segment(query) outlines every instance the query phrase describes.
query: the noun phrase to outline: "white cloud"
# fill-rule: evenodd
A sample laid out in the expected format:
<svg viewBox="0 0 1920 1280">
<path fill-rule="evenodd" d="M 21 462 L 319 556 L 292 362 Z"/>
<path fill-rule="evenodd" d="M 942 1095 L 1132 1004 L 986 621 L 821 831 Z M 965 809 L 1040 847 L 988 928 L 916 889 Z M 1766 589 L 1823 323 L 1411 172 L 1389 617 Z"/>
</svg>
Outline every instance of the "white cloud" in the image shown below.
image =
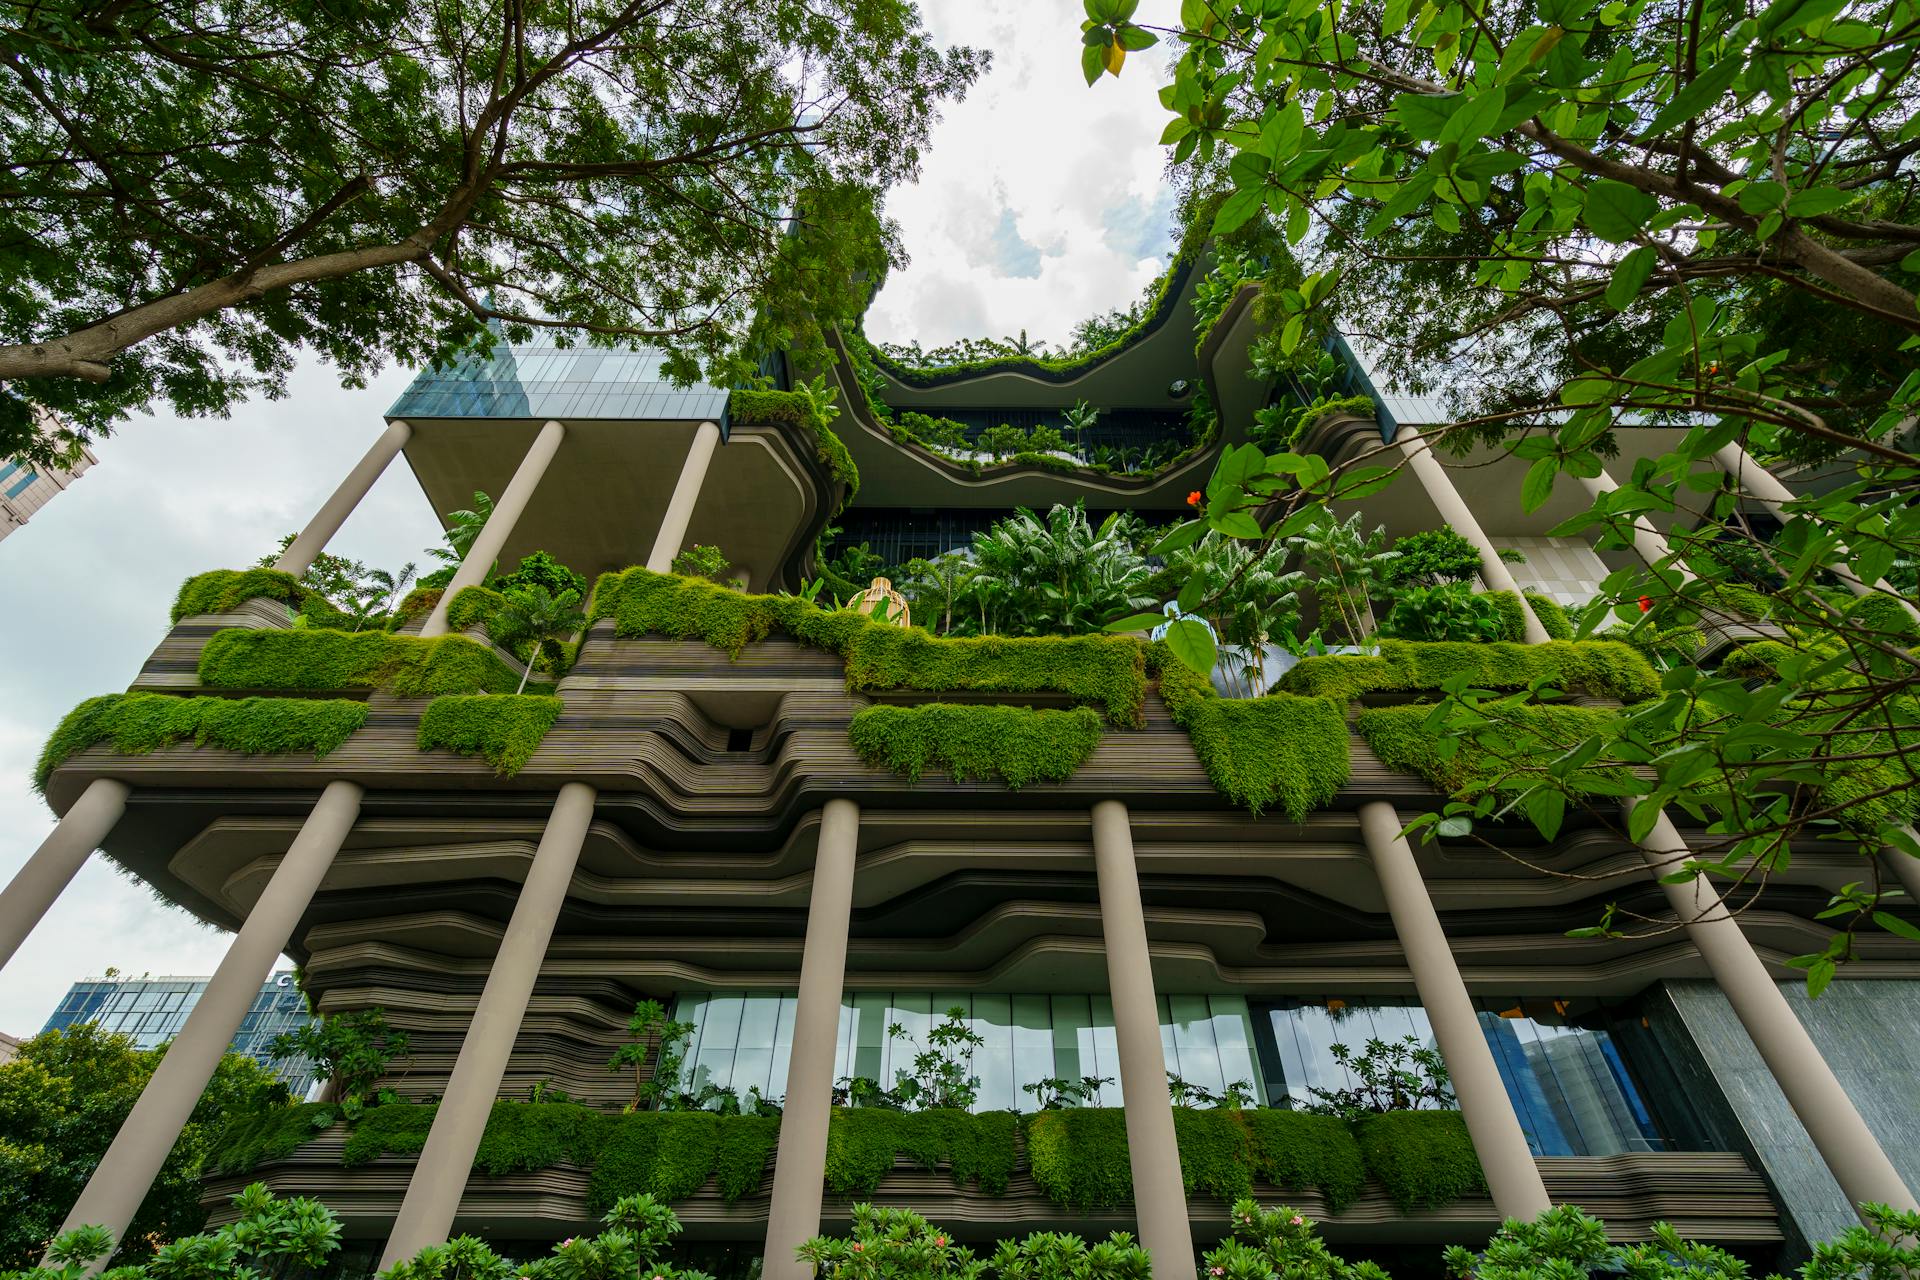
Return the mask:
<svg viewBox="0 0 1920 1280">
<path fill-rule="evenodd" d="M 251 403 L 226 421 L 184 421 L 164 415 L 132 422 L 96 449 L 102 463 L 0 546 L 0 881 L 12 877 L 53 823 L 29 782 L 33 759 L 62 715 L 85 697 L 123 688 L 164 634 L 168 608 L 180 580 L 204 569 L 249 564 L 305 520 L 380 430 L 382 413 L 409 378 L 391 368 L 366 390 L 343 391 L 328 368 L 303 358 L 286 401 Z M 1087 88 L 1078 66 L 1080 6 L 1057 0 L 938 0 L 926 7 L 936 38 L 994 49 L 995 67 L 937 127 L 921 181 L 889 202 L 914 262 L 889 280 L 868 318 L 870 334 L 934 345 L 962 337 L 1018 332 L 1063 342 L 1078 319 L 1131 302 L 1159 272 L 1172 243 L 1160 147 L 1162 50 L 1133 55 L 1123 75 Z M 127 972 L 209 973 L 226 947 L 224 936 L 163 905 L 96 857 L 0 976 L 0 1032 L 36 1033 L 70 982 L 113 965 Z M 331 548 L 387 567 L 418 557 L 439 528 L 404 462 L 394 465 Z M 1171 22 L 1173 0 L 1146 0 L 1140 21 Z"/>
</svg>

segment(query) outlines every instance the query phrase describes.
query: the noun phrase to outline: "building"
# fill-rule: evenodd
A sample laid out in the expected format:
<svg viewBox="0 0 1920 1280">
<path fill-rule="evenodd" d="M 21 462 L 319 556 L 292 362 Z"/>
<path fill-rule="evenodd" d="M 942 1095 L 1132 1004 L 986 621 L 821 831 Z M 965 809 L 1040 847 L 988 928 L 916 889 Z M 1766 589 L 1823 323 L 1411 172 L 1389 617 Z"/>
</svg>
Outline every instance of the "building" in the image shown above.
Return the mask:
<svg viewBox="0 0 1920 1280">
<path fill-rule="evenodd" d="M 84 444 L 79 447 L 77 456 L 66 466 L 43 469 L 14 460 L 0 459 L 0 540 L 25 524 L 32 515 L 86 472 L 98 459 Z"/>
<path fill-rule="evenodd" d="M 1859 1198 L 1911 1203 L 1919 1171 L 1917 946 L 1878 935 L 1816 1006 L 1784 961 L 1831 936 L 1819 914 L 1856 853 L 1800 848 L 1761 909 L 1733 918 L 1654 876 L 1689 833 L 1661 821 L 1639 849 L 1572 817 L 1554 840 L 1503 827 L 1519 861 L 1459 839 L 1411 846 L 1402 824 L 1440 801 L 1423 774 L 1384 763 L 1359 715 L 1434 690 L 1415 673 L 1386 698 L 1287 692 L 1262 705 L 1294 717 L 1270 747 L 1300 812 L 1238 803 L 1190 728 L 1211 696 L 1121 636 L 974 645 L 912 637 L 804 603 L 660 577 L 689 545 L 718 545 L 749 592 L 801 591 L 829 522 L 893 562 L 941 554 L 1019 506 L 1178 518 L 1280 390 L 1246 376 L 1257 323 L 1249 284 L 1202 326 L 1193 312 L 1204 247 L 1188 245 L 1132 340 L 1074 366 L 1010 360 L 951 370 L 902 369 L 845 338 L 832 423 L 799 391 L 674 390 L 647 355 L 515 345 L 420 378 L 389 412 L 386 429 L 278 563 L 299 574 L 401 453 L 438 511 L 499 495 L 454 582 L 381 647 L 398 662 L 317 689 L 301 664 L 321 628 L 294 628 L 267 575 L 211 574 L 130 688 L 163 695 L 288 692 L 271 745 L 209 722 L 207 741 L 124 755 L 92 733 L 54 763 L 45 790 L 63 822 L 13 884 L 0 914 L 1 962 L 96 844 L 169 900 L 238 933 L 221 971 L 237 981 L 208 1027 L 239 1026 L 248 990 L 282 951 L 297 958 L 322 1014 L 378 1007 L 413 1040 L 397 1093 L 438 1107 L 391 1113 L 387 1154 L 344 1168 L 342 1127 L 207 1188 L 213 1205 L 252 1179 L 322 1196 L 368 1265 L 467 1230 L 528 1251 L 589 1228 L 610 1195 L 647 1188 L 670 1200 L 712 1267 L 797 1277 L 792 1247 L 863 1200 L 914 1207 L 973 1241 L 1037 1228 L 1138 1229 L 1163 1280 L 1187 1280 L 1240 1190 L 1314 1214 L 1332 1240 L 1357 1249 L 1432 1248 L 1572 1200 L 1635 1240 L 1660 1221 L 1768 1264 L 1844 1228 Z M 1552 533 L 1582 500 L 1565 485 L 1532 514 L 1514 503 L 1526 462 L 1482 454 L 1460 485 L 1421 439 L 1442 409 L 1370 383 L 1365 359 L 1348 350 L 1345 375 L 1374 405 L 1312 421 L 1296 448 L 1336 460 L 1362 449 L 1392 449 L 1409 474 L 1363 504 L 1394 536 L 1451 526 L 1476 548 L 1483 586 L 1510 602 L 1516 641 L 1545 643 L 1551 603 L 1579 600 L 1625 554 Z M 1054 713 L 1098 731 L 1065 774 L 1017 788 L 929 766 L 915 779 L 854 746 L 855 725 L 916 724 L 933 697 L 1006 708 L 1007 734 L 1034 732 Z M 505 701 L 521 668 L 484 636 L 487 572 L 537 549 L 595 577 L 594 619 L 552 703 Z M 1439 1054 L 1458 1109 L 1403 1110 L 1352 1129 L 1294 1107 L 1360 1083 L 1335 1049 L 1373 1040 Z M 621 1114 L 649 1077 L 610 1066 L 643 999 L 687 1025 L 685 1090 L 783 1102 L 772 1115 Z M 974 1037 L 975 1118 L 839 1106 L 911 1065 L 952 1009 Z M 1081 450 L 1118 461 L 1090 467 L 1052 442 L 999 459 L 988 431 L 1041 424 L 1081 401 L 1103 413 Z M 541 1157 L 481 1145 L 496 1113 L 535 1129 L 560 1112 L 497 1111 L 502 1101 L 593 1110 Z M 132 1154 L 104 1162 L 74 1214 L 121 1222 L 152 1170 Z M 1651 937 L 1568 940 L 1614 901 L 1681 924 Z M 186 1114 L 195 1082 L 151 1087 L 127 1124 L 162 1131 Z M 1588 699 L 1635 696 L 1652 671 L 1627 649 Z M 1736 451 L 1723 460 L 1757 503 L 1780 502 L 1779 483 Z M 1088 1103 L 1015 1122 L 1065 1081 Z M 1616 465 L 1663 450 L 1674 433 L 1646 428 Z M 1245 1109 L 1172 1104 L 1233 1092 Z M 1656 552 L 1670 526 L 1656 515 L 1639 535 Z M 1384 658 L 1314 658 L 1324 672 Z"/>
<path fill-rule="evenodd" d="M 138 1049 L 150 1049 L 171 1042 L 185 1026 L 189 1014 L 206 990 L 210 979 L 202 977 L 126 977 L 111 975 L 74 982 L 41 1031 L 61 1030 L 80 1023 L 92 1023 L 105 1033 L 127 1035 Z M 286 1082 L 293 1097 L 304 1097 L 315 1082 L 312 1063 L 303 1057 L 279 1058 L 270 1051 L 274 1040 L 307 1024 L 312 1019 L 290 969 L 274 972 L 261 987 L 232 1038 L 229 1051 L 253 1058 Z"/>
</svg>

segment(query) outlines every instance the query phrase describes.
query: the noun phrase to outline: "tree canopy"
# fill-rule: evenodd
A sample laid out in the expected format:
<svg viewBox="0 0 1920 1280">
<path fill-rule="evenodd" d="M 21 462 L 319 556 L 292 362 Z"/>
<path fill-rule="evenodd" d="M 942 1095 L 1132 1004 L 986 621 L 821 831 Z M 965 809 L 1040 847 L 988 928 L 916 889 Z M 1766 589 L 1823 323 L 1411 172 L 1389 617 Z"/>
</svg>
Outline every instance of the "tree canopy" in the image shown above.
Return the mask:
<svg viewBox="0 0 1920 1280">
<path fill-rule="evenodd" d="M 344 0 L 233 0 L 200 5 L 0 3 L 0 250 L 0 454 L 45 460 L 159 400 L 181 414 L 223 413 L 249 393 L 280 394 L 298 346 L 317 351 L 356 386 L 389 358 L 420 365 L 489 338 L 488 322 L 513 339 L 537 325 L 666 353 L 669 376 L 733 381 L 769 346 L 817 347 L 820 324 L 855 310 L 863 285 L 901 257 L 876 201 L 890 185 L 914 175 L 938 104 L 959 96 L 985 65 L 984 54 L 934 46 L 910 0 L 774 0 L 748 5 L 685 0 Z M 63 433 L 43 441 L 32 430 L 37 410 L 56 413 Z"/>
<path fill-rule="evenodd" d="M 1443 396 L 1455 417 L 1420 429 L 1444 453 L 1510 454 L 1528 463 L 1518 505 L 1535 512 L 1561 487 L 1596 478 L 1638 428 L 1670 428 L 1553 535 L 1591 537 L 1625 561 L 1574 620 L 1581 634 L 1626 638 L 1668 668 L 1662 695 L 1585 733 L 1526 731 L 1528 692 L 1507 698 L 1450 689 L 1427 729 L 1499 760 L 1499 775 L 1421 823 L 1455 840 L 1522 816 L 1551 840 L 1573 814 L 1641 840 L 1667 806 L 1705 833 L 1674 856 L 1673 876 L 1711 875 L 1741 911 L 1756 903 L 1802 837 L 1847 841 L 1864 856 L 1860 875 L 1824 913 L 1837 927 L 1824 951 L 1796 959 L 1817 991 L 1852 954 L 1862 927 L 1920 937 L 1877 854 L 1920 855 L 1912 824 L 1920 775 L 1920 660 L 1912 649 L 1920 601 L 1920 461 L 1912 451 L 1920 403 L 1920 211 L 1915 204 L 1920 5 L 1893 0 L 1183 0 L 1177 26 L 1136 25 L 1136 0 L 1086 0 L 1081 61 L 1090 84 L 1140 63 L 1128 55 L 1166 42 L 1171 165 L 1193 188 L 1217 193 L 1216 236 L 1267 223 L 1295 247 L 1305 274 L 1262 285 L 1279 364 L 1320 358 L 1312 335 L 1337 328 L 1400 388 Z M 1168 551 L 1212 531 L 1277 541 L 1312 527 L 1329 497 L 1361 498 L 1395 481 L 1407 460 L 1389 438 L 1338 465 L 1292 451 L 1247 446 L 1224 456 L 1195 519 L 1159 548 Z M 1760 510 L 1722 465 L 1735 444 L 1765 463 L 1825 462 L 1823 481 L 1777 512 Z M 1705 628 L 1758 621 L 1778 637 L 1703 670 L 1693 662 Z M 1667 555 L 1646 553 L 1635 526 L 1650 514 L 1671 527 Z M 1611 910 L 1590 933 L 1673 927 Z"/>
</svg>

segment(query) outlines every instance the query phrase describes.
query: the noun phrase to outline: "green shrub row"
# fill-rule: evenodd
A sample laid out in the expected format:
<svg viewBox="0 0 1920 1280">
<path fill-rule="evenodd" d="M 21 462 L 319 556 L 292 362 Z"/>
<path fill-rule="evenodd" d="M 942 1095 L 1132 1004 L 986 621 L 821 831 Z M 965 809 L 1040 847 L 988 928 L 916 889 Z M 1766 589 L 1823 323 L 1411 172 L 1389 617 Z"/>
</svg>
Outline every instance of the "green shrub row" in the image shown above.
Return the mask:
<svg viewBox="0 0 1920 1280">
<path fill-rule="evenodd" d="M 1573 640 L 1573 625 L 1563 606 L 1549 597 L 1532 592 L 1523 592 L 1524 598 L 1550 639 L 1557 641 Z M 1511 591 L 1483 592 L 1483 597 L 1493 603 L 1502 616 L 1505 639 L 1511 642 L 1525 642 L 1525 621 L 1519 599 Z"/>
<path fill-rule="evenodd" d="M 762 391 L 736 389 L 729 393 L 728 416 L 733 425 L 764 425 L 779 422 L 796 424 L 807 430 L 815 441 L 816 455 L 834 479 L 846 487 L 839 510 L 851 504 L 860 487 L 860 475 L 854 460 L 844 444 L 817 412 L 811 400 L 799 392 L 766 390 Z"/>
<path fill-rule="evenodd" d="M 1450 680 L 1464 676 L 1473 687 L 1517 691 L 1541 679 L 1564 691 L 1638 702 L 1658 695 L 1659 679 L 1645 657 L 1631 646 L 1613 641 L 1551 641 L 1545 644 L 1381 641 L 1379 655 L 1330 655 L 1305 658 L 1278 682 L 1285 691 L 1349 700 L 1367 693 L 1439 690 Z"/>
<path fill-rule="evenodd" d="M 1143 650 L 1137 641 L 1117 636 L 936 638 L 920 628 L 904 628 L 878 622 L 854 610 L 826 610 L 794 596 L 749 595 L 706 581 L 634 569 L 601 576 L 590 620 L 612 619 L 619 636 L 633 638 L 654 635 L 700 640 L 736 655 L 748 644 L 778 634 L 845 659 L 848 689 L 855 691 L 906 689 L 928 692 L 1061 693 L 1081 704 L 1097 706 L 1117 725 L 1142 725 L 1145 682 Z"/>
<path fill-rule="evenodd" d="M 418 745 L 423 751 L 442 747 L 460 754 L 483 756 L 503 778 L 518 773 L 528 762 L 562 711 L 562 700 L 554 695 L 480 695 L 442 695 L 429 703 L 419 722 Z"/>
<path fill-rule="evenodd" d="M 349 625 L 352 618 L 317 592 L 308 590 L 296 575 L 272 568 L 258 567 L 245 570 L 212 570 L 187 579 L 181 586 L 171 610 L 171 621 L 176 624 L 188 616 L 228 613 L 250 599 L 265 598 L 283 602 L 313 627 L 328 628 Z"/>
<path fill-rule="evenodd" d="M 1275 807 L 1294 822 L 1333 799 L 1350 778 L 1350 755 L 1343 699 L 1276 693 L 1253 699 L 1220 699 L 1208 680 L 1157 645 L 1151 658 L 1170 717 L 1189 734 L 1195 752 L 1217 791 L 1256 814 Z"/>
<path fill-rule="evenodd" d="M 210 688 L 300 690 L 387 690 L 404 699 L 479 692 L 513 693 L 520 677 L 486 646 L 458 634 L 427 638 L 379 631 L 267 630 L 232 628 L 216 632 L 201 650 L 198 679 Z"/>
<path fill-rule="evenodd" d="M 1251 1193 L 1255 1179 L 1286 1189 L 1318 1189 L 1333 1214 L 1355 1201 L 1371 1174 L 1404 1211 L 1430 1209 L 1485 1189 L 1483 1176 L 1459 1112 L 1395 1112 L 1354 1121 L 1280 1109 L 1237 1110 L 1176 1107 L 1174 1117 L 1185 1188 L 1229 1203 Z M 1131 1203 L 1132 1181 L 1124 1112 L 1116 1108 L 1069 1109 L 1034 1113 L 833 1109 L 823 1172 L 830 1193 L 860 1197 L 873 1194 L 901 1157 L 929 1171 L 945 1165 L 958 1187 L 974 1181 L 985 1195 L 1004 1195 L 1018 1166 L 1020 1130 L 1024 1127 L 1027 1164 L 1037 1186 L 1056 1203 L 1073 1211 Z M 493 1107 L 472 1168 L 491 1177 L 525 1173 L 564 1164 L 590 1169 L 590 1208 L 598 1214 L 625 1195 L 643 1191 L 665 1201 L 690 1197 L 712 1182 L 728 1203 L 759 1190 L 778 1139 L 779 1118 L 692 1111 L 615 1114 L 572 1103 L 502 1102 Z M 244 1174 L 261 1162 L 285 1158 L 341 1117 L 337 1107 L 307 1103 L 235 1119 L 214 1141 L 206 1160 L 212 1174 Z M 398 1103 L 366 1109 L 351 1126 L 341 1161 L 354 1168 L 386 1155 L 417 1155 L 424 1145 L 438 1105 Z"/>
<path fill-rule="evenodd" d="M 865 761 L 917 781 L 928 768 L 944 768 L 958 781 L 995 778 L 1014 790 L 1034 781 L 1066 781 L 1099 745 L 1103 725 L 1100 715 L 1087 707 L 1064 711 L 993 705 L 935 704 L 912 706 L 874 706 L 856 713 L 849 726 L 849 741 Z"/>
<path fill-rule="evenodd" d="M 1564 753 L 1572 743 L 1602 730 L 1618 719 L 1618 713 L 1609 709 L 1560 705 L 1530 705 L 1500 709 L 1499 716 L 1514 725 L 1512 732 L 1502 732 L 1504 759 L 1468 735 L 1436 732 L 1426 724 L 1435 707 L 1425 703 L 1361 709 L 1354 726 L 1386 768 L 1417 775 L 1448 796 L 1475 793 L 1484 782 L 1516 769 L 1527 769 L 1525 776 L 1500 790 L 1517 789 L 1539 779 L 1538 769 Z M 1589 766 L 1568 780 L 1575 792 L 1608 789 L 1625 780 L 1626 770 L 1618 766 Z"/>
<path fill-rule="evenodd" d="M 1210 1195 L 1229 1204 L 1251 1193 L 1255 1178 L 1292 1190 L 1318 1189 L 1334 1214 L 1359 1197 L 1369 1170 L 1353 1129 L 1341 1118 L 1276 1109 L 1241 1110 L 1174 1108 L 1174 1119 L 1185 1190 Z M 1055 1202 L 1077 1211 L 1132 1202 L 1133 1194 L 1124 1112 L 1117 1109 L 1066 1109 L 1032 1115 L 1027 1126 L 1027 1161 L 1036 1184 Z"/>
<path fill-rule="evenodd" d="M 366 722 L 367 708 L 363 702 L 336 699 L 183 697 L 151 693 L 108 694 L 86 700 L 65 717 L 44 746 L 34 773 L 35 788 L 43 792 L 50 774 L 73 755 L 103 741 L 125 755 L 145 754 L 182 741 L 250 754 L 312 753 L 317 759 L 328 755 Z"/>
</svg>

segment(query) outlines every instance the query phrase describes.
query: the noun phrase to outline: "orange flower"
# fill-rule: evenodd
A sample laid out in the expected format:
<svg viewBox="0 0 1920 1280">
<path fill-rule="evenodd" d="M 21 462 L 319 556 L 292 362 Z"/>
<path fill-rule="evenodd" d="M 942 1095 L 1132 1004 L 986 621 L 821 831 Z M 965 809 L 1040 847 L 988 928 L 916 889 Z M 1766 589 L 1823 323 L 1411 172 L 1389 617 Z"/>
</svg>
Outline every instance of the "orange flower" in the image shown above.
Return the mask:
<svg viewBox="0 0 1920 1280">
<path fill-rule="evenodd" d="M 1202 492 L 1197 490 L 1190 492 L 1186 500 L 1188 505 L 1195 507 L 1200 507 L 1203 496 Z"/>
</svg>

